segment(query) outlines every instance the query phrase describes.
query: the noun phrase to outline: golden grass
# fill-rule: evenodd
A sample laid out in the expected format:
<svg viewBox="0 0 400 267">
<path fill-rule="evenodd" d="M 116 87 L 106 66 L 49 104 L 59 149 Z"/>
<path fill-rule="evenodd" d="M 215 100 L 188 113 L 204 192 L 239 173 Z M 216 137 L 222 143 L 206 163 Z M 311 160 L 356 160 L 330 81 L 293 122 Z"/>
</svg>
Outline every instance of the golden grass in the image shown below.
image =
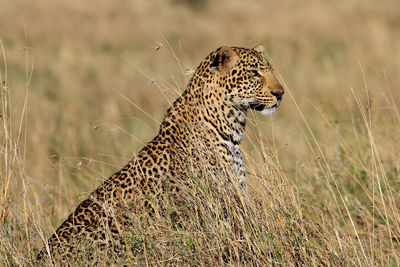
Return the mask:
<svg viewBox="0 0 400 267">
<path fill-rule="evenodd" d="M 0 12 L 0 31 L 2 58 L 0 63 L 1 97 L 0 238 L 0 265 L 34 265 L 34 257 L 44 241 L 86 195 L 112 173 L 128 161 L 156 132 L 163 113 L 171 102 L 184 88 L 192 70 L 209 52 L 222 45 L 252 46 L 259 42 L 263 43 L 286 88 L 283 104 L 272 117 L 262 117 L 252 112 L 243 147 L 247 164 L 251 214 L 243 229 L 246 240 L 224 238 L 226 229 L 210 218 L 210 228 L 197 227 L 194 220 L 188 229 L 170 233 L 145 231 L 141 233 L 147 240 L 133 235 L 131 242 L 146 249 L 131 257 L 132 263 L 167 264 L 173 255 L 173 263 L 204 264 L 218 263 L 206 241 L 210 240 L 221 258 L 226 248 L 232 252 L 228 264 L 250 258 L 252 263 L 294 265 L 299 256 L 307 265 L 399 265 L 400 217 L 398 208 L 400 176 L 399 146 L 400 122 L 399 102 L 400 66 L 400 5 L 395 1 L 339 1 L 327 3 L 316 0 L 296 3 L 292 1 L 249 1 L 244 5 L 242 1 L 201 1 L 204 5 L 196 5 L 189 1 L 121 1 L 117 4 L 105 0 L 57 2 L 46 0 L 32 2 L 18 0 L 1 3 Z M 217 208 L 221 200 L 211 197 L 209 201 Z M 154 243 L 161 236 L 164 244 Z M 243 251 L 252 257 L 241 257 Z M 233 214 L 227 221 L 236 221 Z"/>
</svg>

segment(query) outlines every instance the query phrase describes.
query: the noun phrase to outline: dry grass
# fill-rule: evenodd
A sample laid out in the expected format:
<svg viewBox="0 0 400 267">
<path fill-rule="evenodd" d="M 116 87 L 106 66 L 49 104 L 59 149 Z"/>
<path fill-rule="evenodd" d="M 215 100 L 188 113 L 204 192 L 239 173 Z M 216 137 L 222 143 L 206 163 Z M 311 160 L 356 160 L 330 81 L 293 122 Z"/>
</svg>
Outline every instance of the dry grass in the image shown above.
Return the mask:
<svg viewBox="0 0 400 267">
<path fill-rule="evenodd" d="M 211 51 L 224 44 L 246 46 L 262 42 L 286 86 L 286 92 L 282 105 L 273 117 L 263 117 L 251 112 L 244 148 L 249 180 L 248 215 L 236 234 L 229 235 L 226 227 L 212 216 L 222 204 L 240 209 L 240 204 L 210 196 L 205 206 L 209 227 L 200 226 L 194 219 L 186 229 L 162 231 L 145 230 L 139 239 L 134 233 L 130 245 L 141 247 L 131 259 L 133 263 L 148 264 L 186 263 L 195 265 L 218 263 L 222 261 L 294 265 L 299 260 L 308 265 L 400 265 L 400 220 L 399 209 L 400 162 L 399 157 L 400 113 L 399 108 L 400 60 L 400 5 L 395 1 L 339 1 L 328 3 L 317 1 L 248 1 L 245 8 L 242 1 L 202 1 L 202 6 L 190 1 L 157 1 L 150 3 L 135 1 L 70 1 L 64 3 L 44 0 L 33 1 L 2 1 L 0 11 L 1 60 L 0 65 L 1 90 L 0 241 L 0 265 L 33 265 L 35 255 L 45 239 L 87 194 L 132 157 L 156 132 L 163 113 L 170 103 L 183 89 L 192 69 Z M 225 219 L 231 223 L 238 221 L 236 215 L 231 214 Z M 223 196 L 227 192 L 217 188 L 214 192 Z M 199 190 L 199 199 L 208 191 Z"/>
</svg>

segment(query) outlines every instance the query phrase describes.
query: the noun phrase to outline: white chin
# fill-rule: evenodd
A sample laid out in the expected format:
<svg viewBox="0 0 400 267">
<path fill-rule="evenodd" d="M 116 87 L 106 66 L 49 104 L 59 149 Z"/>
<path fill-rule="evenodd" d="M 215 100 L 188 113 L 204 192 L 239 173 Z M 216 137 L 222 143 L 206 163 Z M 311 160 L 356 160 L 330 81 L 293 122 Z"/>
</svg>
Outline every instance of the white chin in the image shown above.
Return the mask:
<svg viewBox="0 0 400 267">
<path fill-rule="evenodd" d="M 273 106 L 273 107 L 261 110 L 262 111 L 259 111 L 260 114 L 265 115 L 271 115 L 276 111 L 277 107 L 275 106 Z"/>
</svg>

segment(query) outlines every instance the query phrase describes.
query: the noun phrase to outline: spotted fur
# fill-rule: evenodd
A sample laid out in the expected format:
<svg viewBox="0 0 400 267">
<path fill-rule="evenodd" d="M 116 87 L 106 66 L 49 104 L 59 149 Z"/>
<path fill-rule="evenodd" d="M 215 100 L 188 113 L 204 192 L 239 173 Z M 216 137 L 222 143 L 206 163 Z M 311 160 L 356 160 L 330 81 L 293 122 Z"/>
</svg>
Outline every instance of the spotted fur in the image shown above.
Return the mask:
<svg viewBox="0 0 400 267">
<path fill-rule="evenodd" d="M 57 253 L 66 253 L 72 249 L 71 240 L 83 238 L 96 244 L 105 245 L 115 242 L 123 243 L 121 236 L 125 228 L 134 227 L 127 213 L 120 213 L 122 202 L 136 208 L 141 207 L 153 214 L 158 201 L 168 194 L 178 196 L 185 193 L 185 186 L 195 170 L 201 171 L 201 166 L 207 164 L 217 170 L 222 170 L 244 185 L 246 181 L 244 165 L 240 145 L 245 131 L 247 111 L 252 108 L 265 115 L 273 113 L 279 105 L 284 91 L 282 87 L 275 77 L 271 66 L 263 56 L 263 49 L 261 45 L 252 49 L 223 46 L 209 54 L 196 70 L 185 91 L 169 108 L 161 124 L 158 134 L 130 161 L 119 171 L 115 173 L 89 195 L 62 224 L 50 238 L 48 242 L 38 255 L 39 258 Z"/>
</svg>

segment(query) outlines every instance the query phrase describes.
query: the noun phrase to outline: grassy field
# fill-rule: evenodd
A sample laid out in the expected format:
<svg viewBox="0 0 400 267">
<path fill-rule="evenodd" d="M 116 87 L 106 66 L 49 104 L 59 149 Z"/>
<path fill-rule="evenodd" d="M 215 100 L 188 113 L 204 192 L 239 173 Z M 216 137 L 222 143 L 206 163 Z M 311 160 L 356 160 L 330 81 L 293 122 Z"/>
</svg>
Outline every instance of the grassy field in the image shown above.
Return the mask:
<svg viewBox="0 0 400 267">
<path fill-rule="evenodd" d="M 145 248 L 128 258 L 131 264 L 157 264 L 214 265 L 221 262 L 291 266 L 299 262 L 305 265 L 358 266 L 400 266 L 400 74 L 400 4 L 396 1 L 288 1 L 213 1 L 209 0 L 129 1 L 49 1 L 2 0 L 0 4 L 1 149 L 0 155 L 0 265 L 35 265 L 35 254 L 54 230 L 93 189 L 135 155 L 145 143 L 155 135 L 160 121 L 169 104 L 183 91 L 192 71 L 208 53 L 222 45 L 251 47 L 262 42 L 286 90 L 281 107 L 273 116 L 264 117 L 252 112 L 243 146 L 249 179 L 249 215 L 243 226 L 244 239 L 228 233 L 214 218 L 206 230 L 193 224 L 186 232 L 170 232 L 170 239 L 160 245 L 150 229 L 142 239 L 131 242 Z M 230 251 L 228 259 L 212 258 L 213 253 L 221 256 L 224 249 Z M 219 202 L 212 193 L 209 200 L 217 206 Z M 248 255 L 246 263 L 241 253 Z M 234 210 L 236 204 L 227 204 Z M 88 264 L 82 260 L 79 265 Z"/>
</svg>

